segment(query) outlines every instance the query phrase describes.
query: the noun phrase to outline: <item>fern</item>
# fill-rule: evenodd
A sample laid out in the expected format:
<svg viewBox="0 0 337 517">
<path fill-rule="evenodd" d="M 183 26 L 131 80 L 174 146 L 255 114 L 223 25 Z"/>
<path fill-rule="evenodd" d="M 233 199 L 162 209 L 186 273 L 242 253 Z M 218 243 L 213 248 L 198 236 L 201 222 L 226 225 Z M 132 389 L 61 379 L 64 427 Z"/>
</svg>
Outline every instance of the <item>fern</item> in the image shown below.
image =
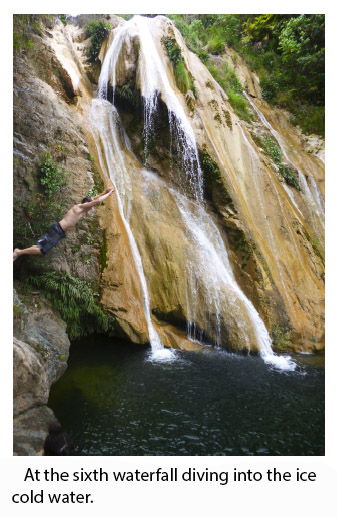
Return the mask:
<svg viewBox="0 0 337 517">
<path fill-rule="evenodd" d="M 114 321 L 113 317 L 102 309 L 97 300 L 99 293 L 93 290 L 91 283 L 69 275 L 63 272 L 49 271 L 39 275 L 31 276 L 26 279 L 27 284 L 42 291 L 44 295 L 60 313 L 62 318 L 67 322 L 67 331 L 71 340 L 92 333 L 98 333 L 102 332 L 106 333 L 112 330 Z"/>
</svg>

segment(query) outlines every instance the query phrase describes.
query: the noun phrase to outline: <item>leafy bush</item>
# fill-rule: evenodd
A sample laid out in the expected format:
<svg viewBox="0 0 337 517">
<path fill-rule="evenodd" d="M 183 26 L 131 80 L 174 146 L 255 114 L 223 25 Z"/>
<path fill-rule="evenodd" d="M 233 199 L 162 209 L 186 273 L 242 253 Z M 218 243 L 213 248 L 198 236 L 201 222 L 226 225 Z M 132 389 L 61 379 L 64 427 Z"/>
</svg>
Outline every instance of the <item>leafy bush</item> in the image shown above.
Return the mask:
<svg viewBox="0 0 337 517">
<path fill-rule="evenodd" d="M 208 52 L 212 54 L 220 54 L 224 49 L 225 43 L 224 41 L 221 33 L 218 33 L 213 36 L 208 42 L 207 47 Z"/>
<path fill-rule="evenodd" d="M 45 296 L 60 313 L 61 316 L 67 324 L 67 331 L 71 339 L 73 339 L 93 333 L 106 333 L 112 331 L 114 322 L 113 317 L 102 309 L 98 302 L 99 293 L 93 290 L 91 283 L 69 275 L 63 272 L 49 271 L 39 275 L 29 276 L 26 280 L 27 285 L 41 290 Z"/>
<path fill-rule="evenodd" d="M 183 94 L 186 94 L 188 90 L 190 90 L 194 91 L 194 86 L 193 81 L 183 61 L 179 61 L 174 67 L 174 74 L 177 86 Z"/>
<path fill-rule="evenodd" d="M 61 189 L 67 185 L 66 175 L 64 170 L 57 162 L 53 160 L 51 154 L 47 152 L 43 154 L 42 160 L 39 167 L 39 181 L 47 198 L 51 198 L 53 196 L 57 193 L 59 193 Z"/>
<path fill-rule="evenodd" d="M 293 114 L 291 118 L 291 122 L 295 125 L 299 125 L 305 133 L 316 133 L 320 135 L 324 136 L 325 132 L 325 110 L 323 106 L 317 106 L 299 105 L 292 110 Z"/>
<path fill-rule="evenodd" d="M 253 117 L 253 116 L 249 108 L 246 100 L 243 96 L 239 95 L 231 90 L 230 90 L 226 93 L 228 94 L 229 102 L 231 105 L 234 111 L 240 119 L 244 120 L 248 122 L 252 121 Z"/>
<path fill-rule="evenodd" d="M 91 37 L 91 42 L 90 46 L 88 50 L 88 58 L 91 63 L 96 61 L 101 48 L 102 44 L 104 40 L 108 35 L 112 25 L 99 21 L 95 20 L 91 20 L 87 25 L 86 30 L 87 37 Z"/>
<path fill-rule="evenodd" d="M 277 142 L 276 141 L 273 137 L 266 135 L 264 135 L 258 139 L 262 147 L 268 155 L 272 158 L 275 163 L 280 163 L 282 157 L 282 153 L 280 148 Z"/>
<path fill-rule="evenodd" d="M 205 178 L 210 180 L 219 179 L 220 177 L 220 171 L 218 166 L 216 163 L 206 151 L 206 150 L 201 151 L 203 152 L 199 152 L 199 157 L 201 165 Z"/>
<path fill-rule="evenodd" d="M 200 163 L 203 173 L 205 192 L 206 197 L 211 197 L 213 187 L 215 183 L 220 177 L 220 172 L 219 168 L 217 164 L 208 153 L 206 147 L 203 147 L 203 149 L 199 151 L 199 157 Z"/>
<path fill-rule="evenodd" d="M 287 328 L 282 327 L 278 325 L 274 325 L 271 332 L 272 336 L 273 343 L 279 350 L 283 350 L 290 349 L 288 348 L 292 345 L 290 337 L 291 337 L 291 333 L 289 329 Z"/>
<path fill-rule="evenodd" d="M 61 220 L 65 209 L 64 195 L 64 190 L 67 185 L 67 174 L 63 168 L 53 158 L 60 155 L 61 147 L 57 145 L 54 149 L 54 155 L 48 152 L 43 154 L 41 161 L 38 167 L 38 185 L 32 185 L 33 192 L 29 202 L 23 207 L 14 207 L 14 241 L 16 246 L 25 247 L 32 244 L 32 240 L 43 234 L 51 222 Z"/>
</svg>

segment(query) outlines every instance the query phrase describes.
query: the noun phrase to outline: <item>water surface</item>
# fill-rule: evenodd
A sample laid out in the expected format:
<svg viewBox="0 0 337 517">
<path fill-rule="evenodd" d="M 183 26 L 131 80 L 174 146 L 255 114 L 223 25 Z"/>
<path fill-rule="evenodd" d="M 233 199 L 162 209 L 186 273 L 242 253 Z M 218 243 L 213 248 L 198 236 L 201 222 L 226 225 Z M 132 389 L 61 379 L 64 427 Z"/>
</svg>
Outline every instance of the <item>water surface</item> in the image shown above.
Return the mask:
<svg viewBox="0 0 337 517">
<path fill-rule="evenodd" d="M 324 357 L 297 354 L 294 358 L 299 367 L 293 372 L 283 372 L 266 365 L 259 357 L 236 355 L 209 349 L 202 353 L 176 352 L 174 362 L 151 362 L 149 350 L 98 337 L 72 345 L 68 371 L 52 388 L 49 404 L 73 441 L 76 455 L 324 455 Z"/>
</svg>

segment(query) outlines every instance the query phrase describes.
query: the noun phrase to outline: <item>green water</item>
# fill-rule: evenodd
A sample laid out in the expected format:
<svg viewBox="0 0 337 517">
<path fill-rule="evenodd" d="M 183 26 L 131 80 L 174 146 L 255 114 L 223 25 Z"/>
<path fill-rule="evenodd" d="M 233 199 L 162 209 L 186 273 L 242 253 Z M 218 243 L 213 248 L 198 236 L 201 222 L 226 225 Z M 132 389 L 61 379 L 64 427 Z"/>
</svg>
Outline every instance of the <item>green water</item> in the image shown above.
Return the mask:
<svg viewBox="0 0 337 517">
<path fill-rule="evenodd" d="M 76 455 L 324 455 L 324 357 L 304 355 L 293 356 L 299 367 L 293 372 L 282 372 L 265 365 L 259 357 L 235 355 L 210 349 L 202 353 L 176 352 L 174 361 L 166 363 L 154 363 L 149 361 L 149 350 L 98 337 L 72 345 L 68 371 L 52 388 L 49 404 L 73 441 Z"/>
</svg>

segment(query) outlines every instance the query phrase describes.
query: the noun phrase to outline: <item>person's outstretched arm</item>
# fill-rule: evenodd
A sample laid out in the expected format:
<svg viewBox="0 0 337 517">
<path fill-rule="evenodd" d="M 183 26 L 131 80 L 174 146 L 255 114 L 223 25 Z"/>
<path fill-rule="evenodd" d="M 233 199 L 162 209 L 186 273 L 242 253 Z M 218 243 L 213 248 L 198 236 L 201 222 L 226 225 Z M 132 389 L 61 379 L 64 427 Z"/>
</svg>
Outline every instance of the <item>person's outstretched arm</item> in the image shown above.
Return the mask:
<svg viewBox="0 0 337 517">
<path fill-rule="evenodd" d="M 104 195 L 109 194 L 111 194 L 114 190 L 114 188 L 113 187 L 109 187 L 101 193 L 93 197 L 92 200 L 96 200 L 97 199 Z"/>
<path fill-rule="evenodd" d="M 92 207 L 98 204 L 103 201 L 114 192 L 114 187 L 110 187 L 105 190 L 105 191 L 98 195 L 93 198 L 92 201 L 89 201 L 85 203 L 80 203 L 78 206 L 81 208 L 85 208 L 87 209 Z"/>
</svg>

